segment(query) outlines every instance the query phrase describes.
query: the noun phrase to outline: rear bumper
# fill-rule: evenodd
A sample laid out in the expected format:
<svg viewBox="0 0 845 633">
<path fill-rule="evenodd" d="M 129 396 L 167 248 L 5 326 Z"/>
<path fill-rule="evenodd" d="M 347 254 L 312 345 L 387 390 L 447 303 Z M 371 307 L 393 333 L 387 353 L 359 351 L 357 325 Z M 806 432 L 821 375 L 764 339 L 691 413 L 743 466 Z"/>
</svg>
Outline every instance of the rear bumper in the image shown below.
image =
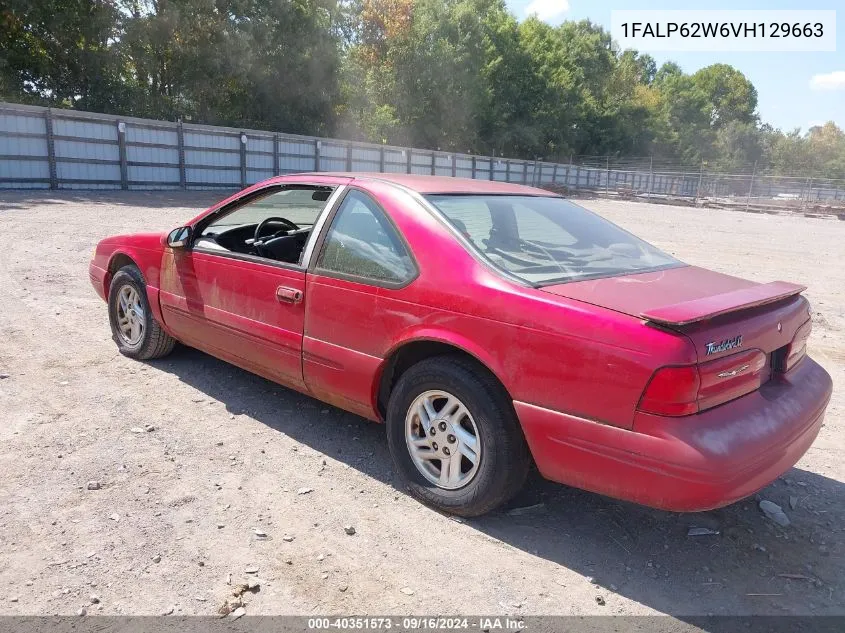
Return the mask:
<svg viewBox="0 0 845 633">
<path fill-rule="evenodd" d="M 832 381 L 827 372 L 810 358 L 806 358 L 787 374 L 772 379 L 758 391 L 696 415 L 679 418 L 637 414 L 633 430 L 622 429 L 519 402 L 514 403 L 533 456 L 541 473 L 549 479 L 609 496 L 672 511 L 699 511 L 724 506 L 746 497 L 767 485 L 794 465 L 809 448 L 819 432 L 832 389 Z"/>
<path fill-rule="evenodd" d="M 98 267 L 92 261 L 89 265 L 89 277 L 92 284 L 97 293 L 103 300 L 107 300 L 106 293 L 106 280 L 108 276 L 108 271 Z"/>
</svg>

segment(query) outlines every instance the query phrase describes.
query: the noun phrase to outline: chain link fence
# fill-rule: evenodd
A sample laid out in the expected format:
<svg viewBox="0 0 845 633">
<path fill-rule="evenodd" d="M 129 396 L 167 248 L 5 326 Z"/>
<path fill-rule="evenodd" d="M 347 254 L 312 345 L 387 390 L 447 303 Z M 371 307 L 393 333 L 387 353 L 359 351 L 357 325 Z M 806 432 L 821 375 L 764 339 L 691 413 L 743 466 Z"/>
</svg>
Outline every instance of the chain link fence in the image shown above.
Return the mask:
<svg viewBox="0 0 845 633">
<path fill-rule="evenodd" d="M 845 220 L 845 181 L 815 177 L 811 174 L 783 176 L 757 172 L 756 166 L 750 168 L 747 173 L 728 173 L 712 171 L 703 163 L 697 167 L 687 166 L 647 157 L 573 156 L 569 162 L 572 168 L 588 169 L 594 173 L 591 183 L 578 187 L 581 192 L 623 198 L 640 198 L 656 202 L 660 201 L 714 208 L 740 208 L 750 211 L 774 213 L 785 211 L 795 211 L 810 215 L 836 215 Z"/>
</svg>

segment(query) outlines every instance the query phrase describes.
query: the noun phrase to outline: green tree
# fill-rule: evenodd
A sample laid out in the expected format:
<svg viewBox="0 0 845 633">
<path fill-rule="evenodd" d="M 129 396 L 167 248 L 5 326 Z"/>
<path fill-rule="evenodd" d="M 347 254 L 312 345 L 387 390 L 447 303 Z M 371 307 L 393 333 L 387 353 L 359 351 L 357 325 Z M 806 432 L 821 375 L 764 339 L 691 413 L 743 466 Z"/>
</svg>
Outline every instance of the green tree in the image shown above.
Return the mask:
<svg viewBox="0 0 845 633">
<path fill-rule="evenodd" d="M 118 10 L 114 2 L 107 0 L 6 0 L 0 12 L 0 88 L 4 99 L 31 103 L 93 110 L 103 112 L 118 112 L 125 104 L 126 89 L 121 76 L 121 60 L 113 45 L 120 34 Z"/>
<path fill-rule="evenodd" d="M 762 169 L 764 165 L 764 138 L 759 129 L 752 123 L 733 120 L 723 125 L 716 131 L 711 156 L 710 168 L 735 173 L 746 173 L 756 165 Z"/>
<path fill-rule="evenodd" d="M 514 108 L 504 93 L 501 100 L 494 98 L 495 91 L 512 91 L 514 86 L 506 86 L 509 79 L 517 79 L 510 58 L 505 59 L 504 50 L 518 45 L 515 20 L 507 12 L 502 0 L 419 0 L 412 2 L 393 2 L 381 0 L 363 0 L 355 37 L 347 57 L 348 108 L 346 125 L 358 129 L 371 140 L 463 151 L 485 146 L 493 130 L 501 130 L 501 122 Z"/>
<path fill-rule="evenodd" d="M 283 129 L 294 132 L 330 133 L 333 128 L 335 108 L 340 95 L 338 78 L 340 61 L 339 38 L 336 30 L 337 4 L 332 0 L 160 0 L 123 0 L 125 35 L 119 45 L 127 61 L 127 70 L 136 90 L 132 108 L 139 114 L 168 118 L 183 117 L 208 123 Z"/>
<path fill-rule="evenodd" d="M 553 26 L 531 17 L 519 23 L 502 0 L 38 0 L 7 0 L 0 8 L 0 97 L 9 100 L 150 117 L 328 135 L 431 148 L 528 158 L 561 159 L 571 154 L 653 156 L 659 160 L 697 166 L 702 160 L 715 169 L 746 171 L 756 162 L 759 172 L 812 174 L 819 177 L 845 178 L 845 134 L 834 123 L 785 133 L 758 122 L 756 88 L 742 73 L 727 64 L 715 64 L 689 74 L 672 61 L 657 67 L 654 58 L 632 50 L 615 51 L 608 31 L 586 19 Z"/>
<path fill-rule="evenodd" d="M 740 138 L 750 142 L 756 132 L 757 114 L 757 94 L 752 84 L 738 71 L 724 64 L 708 66 L 688 76 L 676 64 L 666 63 L 657 71 L 653 84 L 660 92 L 659 105 L 660 110 L 654 124 L 656 153 L 664 157 L 674 159 L 686 164 L 696 164 L 703 160 L 718 163 L 721 156 L 727 164 L 734 164 L 738 161 L 753 162 L 752 157 L 761 153 L 756 139 L 743 150 L 744 157 L 738 155 L 737 143 Z"/>
<path fill-rule="evenodd" d="M 829 121 L 823 125 L 811 127 L 807 136 L 809 151 L 812 161 L 810 166 L 811 172 L 825 178 L 845 179 L 845 132 L 833 122 Z"/>
<path fill-rule="evenodd" d="M 713 64 L 698 71 L 691 76 L 692 84 L 706 96 L 711 126 L 718 127 L 734 122 L 755 124 L 757 120 L 757 92 L 753 85 L 741 72 L 726 64 Z"/>
</svg>

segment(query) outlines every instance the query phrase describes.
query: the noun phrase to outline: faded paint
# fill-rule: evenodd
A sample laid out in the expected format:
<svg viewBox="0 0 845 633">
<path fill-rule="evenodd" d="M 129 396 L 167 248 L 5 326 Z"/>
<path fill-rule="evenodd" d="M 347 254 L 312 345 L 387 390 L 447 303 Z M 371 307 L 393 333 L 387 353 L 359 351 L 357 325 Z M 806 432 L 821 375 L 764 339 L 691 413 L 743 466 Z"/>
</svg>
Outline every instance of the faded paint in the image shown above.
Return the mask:
<svg viewBox="0 0 845 633">
<path fill-rule="evenodd" d="M 639 400 L 655 371 L 667 365 L 695 365 L 706 341 L 723 340 L 720 328 L 743 329 L 743 339 L 767 352 L 785 344 L 807 318 L 807 302 L 798 297 L 698 324 L 681 332 L 650 326 L 628 313 L 645 295 L 657 302 L 679 296 L 678 274 L 689 274 L 689 266 L 651 277 L 648 284 L 618 283 L 613 294 L 591 282 L 574 282 L 552 292 L 508 282 L 468 251 L 450 226 L 425 209 L 409 190 L 525 193 L 526 187 L 457 179 L 311 174 L 272 179 L 220 202 L 190 223 L 264 187 L 290 182 L 344 184 L 364 190 L 374 197 L 393 221 L 414 255 L 419 275 L 402 287 L 381 287 L 365 281 L 350 281 L 292 267 L 188 250 L 170 251 L 161 233 L 108 238 L 98 244 L 91 272 L 94 283 L 117 252 L 132 258 L 144 273 L 153 310 L 160 305 L 163 324 L 176 338 L 248 370 L 371 419 L 379 419 L 374 398 L 384 359 L 399 346 L 413 340 L 437 340 L 464 349 L 485 364 L 510 394 L 535 461 L 545 477 L 642 503 L 674 510 L 697 510 L 725 505 L 765 485 L 797 461 L 816 436 L 832 389 L 829 375 L 808 357 L 787 372 L 778 372 L 759 389 L 711 409 L 683 417 L 661 417 L 636 410 Z M 724 276 L 710 277 L 695 271 L 711 285 L 710 291 L 723 294 L 725 284 L 755 284 Z M 288 304 L 276 300 L 279 285 L 305 293 L 303 302 Z M 592 303 L 601 291 L 618 303 Z M 724 366 L 706 364 L 718 373 Z"/>
</svg>

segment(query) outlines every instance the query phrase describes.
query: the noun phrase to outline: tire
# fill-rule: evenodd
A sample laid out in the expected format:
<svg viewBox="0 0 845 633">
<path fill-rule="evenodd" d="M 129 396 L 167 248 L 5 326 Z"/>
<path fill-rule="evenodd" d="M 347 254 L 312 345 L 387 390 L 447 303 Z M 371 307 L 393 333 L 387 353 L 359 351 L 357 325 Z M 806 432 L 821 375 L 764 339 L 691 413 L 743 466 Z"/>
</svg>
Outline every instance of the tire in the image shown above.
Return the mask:
<svg viewBox="0 0 845 633">
<path fill-rule="evenodd" d="M 153 316 L 147 297 L 145 283 L 142 273 L 135 265 L 127 265 L 118 270 L 110 284 L 108 303 L 109 318 L 113 337 L 121 354 L 134 359 L 147 360 L 163 357 L 171 352 L 177 340 L 167 334 Z M 135 333 L 139 333 L 136 340 L 134 334 L 126 335 L 118 322 L 127 323 L 120 302 L 121 294 L 130 296 L 144 313 L 140 318 L 133 311 L 133 317 L 138 323 Z"/>
<path fill-rule="evenodd" d="M 496 379 L 473 361 L 458 356 L 445 355 L 430 358 L 417 363 L 402 374 L 390 395 L 386 417 L 389 448 L 396 468 L 412 495 L 424 503 L 446 513 L 469 517 L 485 514 L 511 499 L 524 485 L 531 463 L 531 457 L 510 399 Z M 443 461 L 432 458 L 436 451 L 431 447 L 440 439 L 437 449 L 444 451 L 444 442 L 454 442 L 457 436 L 457 444 L 445 444 L 449 447 L 459 446 L 460 454 L 475 454 L 473 449 L 466 453 L 466 447 L 474 445 L 480 449 L 476 464 L 461 456 L 457 470 L 452 460 L 447 468 L 455 478 L 467 477 L 465 483 L 449 481 L 444 484 Z M 445 417 L 450 401 L 447 396 L 453 396 L 469 415 L 463 416 L 460 429 L 453 425 L 456 416 Z M 436 424 L 425 437 L 421 437 L 422 427 L 430 425 L 432 418 Z M 437 415 L 433 417 L 425 410 L 426 402 Z M 460 438 L 475 437 L 475 441 L 461 442 Z M 411 442 L 417 442 L 422 448 L 412 449 Z M 437 432 L 441 425 L 447 425 L 446 431 Z M 414 457 L 413 452 L 424 458 Z"/>
</svg>

